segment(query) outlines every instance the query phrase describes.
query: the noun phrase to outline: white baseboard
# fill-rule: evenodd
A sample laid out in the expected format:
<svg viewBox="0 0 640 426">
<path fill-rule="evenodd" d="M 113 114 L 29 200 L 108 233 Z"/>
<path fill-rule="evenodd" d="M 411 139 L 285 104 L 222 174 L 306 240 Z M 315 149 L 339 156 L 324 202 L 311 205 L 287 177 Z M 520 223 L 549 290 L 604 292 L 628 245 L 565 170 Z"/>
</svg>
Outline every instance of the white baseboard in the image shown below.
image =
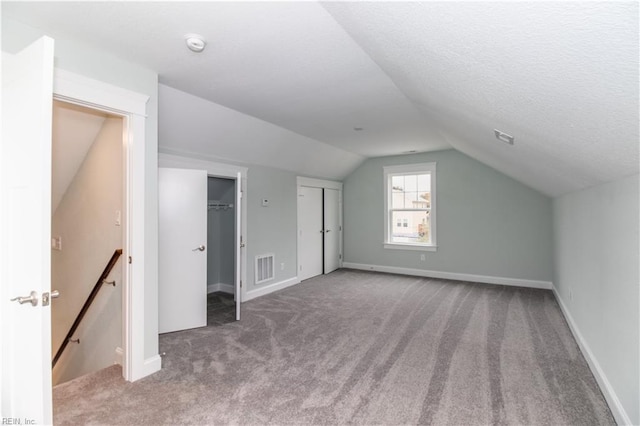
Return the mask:
<svg viewBox="0 0 640 426">
<path fill-rule="evenodd" d="M 234 285 L 230 284 L 222 283 L 218 283 L 214 284 L 208 284 L 207 289 L 207 293 L 219 292 L 223 292 L 231 294 L 235 294 L 235 289 Z"/>
<path fill-rule="evenodd" d="M 292 278 L 262 287 L 249 291 L 244 295 L 243 302 L 245 302 L 274 292 L 295 285 L 299 283 L 300 281 L 297 276 Z"/>
<path fill-rule="evenodd" d="M 121 347 L 117 347 L 115 350 L 115 364 L 117 364 L 121 366 L 123 366 L 124 353 L 122 348 Z"/>
<path fill-rule="evenodd" d="M 632 423 L 609 381 L 590 348 L 588 344 L 582 335 L 568 309 L 554 285 L 553 291 L 557 301 L 573 335 L 579 346 L 593 374 L 596 379 L 618 425 L 631 425 Z"/>
<path fill-rule="evenodd" d="M 472 282 L 514 286 L 552 290 L 553 284 L 548 281 L 543 281 L 519 279 L 459 273 L 426 270 L 418 269 L 387 266 L 363 264 L 347 262 L 344 262 L 342 267 L 360 270 L 383 272 L 424 277 L 446 279 Z"/>
</svg>

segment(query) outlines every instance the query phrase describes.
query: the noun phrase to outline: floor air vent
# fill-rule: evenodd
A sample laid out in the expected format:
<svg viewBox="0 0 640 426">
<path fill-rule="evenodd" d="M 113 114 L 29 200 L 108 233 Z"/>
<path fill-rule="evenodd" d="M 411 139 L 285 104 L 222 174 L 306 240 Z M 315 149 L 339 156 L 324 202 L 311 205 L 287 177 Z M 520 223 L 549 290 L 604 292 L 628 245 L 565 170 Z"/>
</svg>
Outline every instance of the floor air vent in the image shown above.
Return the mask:
<svg viewBox="0 0 640 426">
<path fill-rule="evenodd" d="M 256 256 L 255 276 L 255 283 L 258 284 L 274 279 L 274 254 L 265 254 Z"/>
</svg>

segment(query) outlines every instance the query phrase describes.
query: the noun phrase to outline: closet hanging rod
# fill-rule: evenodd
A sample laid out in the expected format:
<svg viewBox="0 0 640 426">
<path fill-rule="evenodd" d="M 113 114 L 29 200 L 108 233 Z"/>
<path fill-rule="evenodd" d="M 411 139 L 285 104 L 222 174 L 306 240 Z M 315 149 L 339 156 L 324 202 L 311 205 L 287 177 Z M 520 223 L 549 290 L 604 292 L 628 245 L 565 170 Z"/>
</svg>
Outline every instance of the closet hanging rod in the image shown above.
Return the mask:
<svg viewBox="0 0 640 426">
<path fill-rule="evenodd" d="M 226 203 L 218 201 L 208 201 L 208 209 L 217 209 L 215 210 L 224 209 L 224 210 L 235 207 L 234 206 L 234 205 L 230 203 Z"/>
</svg>

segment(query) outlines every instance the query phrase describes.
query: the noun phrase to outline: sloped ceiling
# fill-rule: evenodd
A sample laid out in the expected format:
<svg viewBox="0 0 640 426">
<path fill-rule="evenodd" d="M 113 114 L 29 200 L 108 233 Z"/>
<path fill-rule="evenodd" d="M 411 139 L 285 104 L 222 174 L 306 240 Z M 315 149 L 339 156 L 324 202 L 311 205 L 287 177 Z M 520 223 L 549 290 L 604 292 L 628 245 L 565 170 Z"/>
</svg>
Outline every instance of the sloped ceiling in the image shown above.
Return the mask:
<svg viewBox="0 0 640 426">
<path fill-rule="evenodd" d="M 52 214 L 56 210 L 74 177 L 77 173 L 94 141 L 102 128 L 107 115 L 101 112 L 54 100 L 52 119 Z"/>
<path fill-rule="evenodd" d="M 326 3 L 304 2 L 84 2 L 2 3 L 2 15 L 48 31 L 53 36 L 77 38 L 121 57 L 158 71 L 160 83 L 280 127 L 300 136 L 308 146 L 328 144 L 354 158 L 443 149 L 453 147 L 551 196 L 560 194 L 638 173 L 638 4 L 634 2 L 330 2 Z M 185 49 L 183 35 L 194 31 L 209 40 L 206 51 L 197 55 Z M 495 139 L 493 128 L 515 136 L 515 145 L 509 146 Z M 201 154 L 215 156 L 220 146 L 198 145 Z M 306 148 L 286 161 L 300 161 Z"/>
</svg>

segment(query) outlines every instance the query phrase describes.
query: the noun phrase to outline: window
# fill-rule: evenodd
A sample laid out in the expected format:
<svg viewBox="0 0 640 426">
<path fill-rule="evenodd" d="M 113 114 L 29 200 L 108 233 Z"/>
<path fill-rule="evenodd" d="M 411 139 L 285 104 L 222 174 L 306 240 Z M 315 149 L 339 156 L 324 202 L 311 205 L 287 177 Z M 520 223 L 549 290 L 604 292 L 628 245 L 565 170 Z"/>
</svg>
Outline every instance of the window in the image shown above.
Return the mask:
<svg viewBox="0 0 640 426">
<path fill-rule="evenodd" d="M 385 248 L 436 251 L 436 163 L 416 164 L 384 167 L 385 195 Z"/>
</svg>

